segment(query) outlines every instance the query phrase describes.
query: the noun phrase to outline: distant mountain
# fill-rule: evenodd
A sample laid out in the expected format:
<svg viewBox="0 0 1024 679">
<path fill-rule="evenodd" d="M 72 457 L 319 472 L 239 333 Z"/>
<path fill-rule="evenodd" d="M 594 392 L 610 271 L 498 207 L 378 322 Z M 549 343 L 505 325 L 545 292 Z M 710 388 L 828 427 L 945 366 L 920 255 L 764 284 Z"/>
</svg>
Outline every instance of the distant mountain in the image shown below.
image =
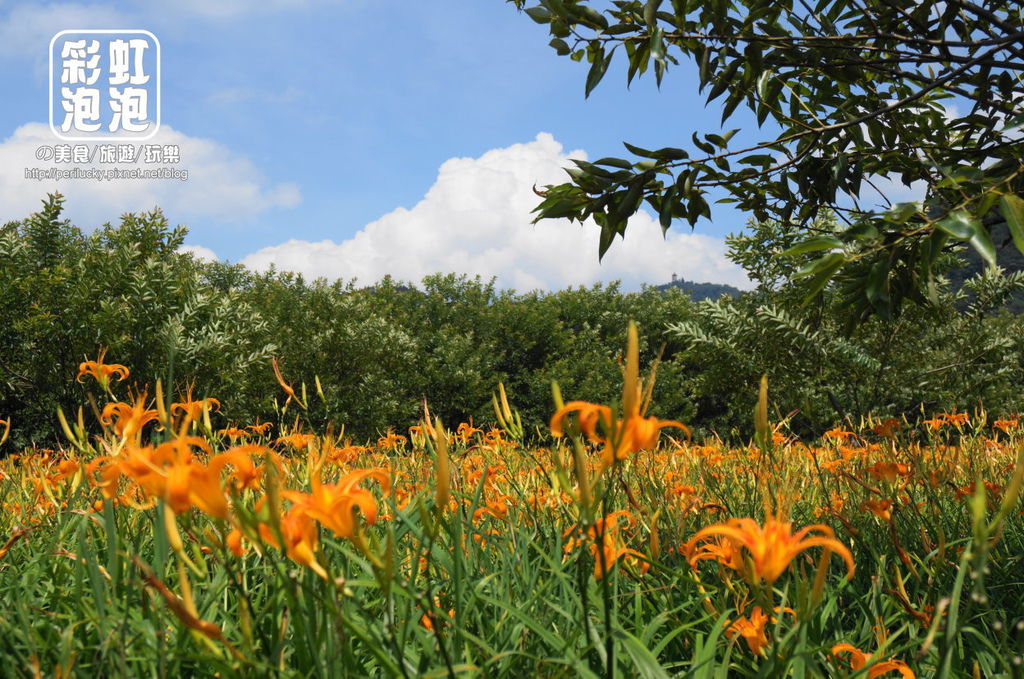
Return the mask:
<svg viewBox="0 0 1024 679">
<path fill-rule="evenodd" d="M 678 277 L 674 273 L 672 282 L 657 286 L 658 290 L 664 291 L 677 288 L 688 294 L 693 301 L 716 300 L 724 295 L 735 298 L 740 296 L 741 291 L 733 286 L 722 284 L 692 282 Z"/>
</svg>

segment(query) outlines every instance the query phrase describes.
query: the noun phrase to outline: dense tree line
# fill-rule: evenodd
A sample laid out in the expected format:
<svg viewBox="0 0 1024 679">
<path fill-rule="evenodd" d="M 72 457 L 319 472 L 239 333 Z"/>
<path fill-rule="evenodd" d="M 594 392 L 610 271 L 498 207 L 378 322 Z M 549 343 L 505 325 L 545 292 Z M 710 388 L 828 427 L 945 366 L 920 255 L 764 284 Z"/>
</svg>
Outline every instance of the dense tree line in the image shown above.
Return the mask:
<svg viewBox="0 0 1024 679">
<path fill-rule="evenodd" d="M 222 401 L 215 426 L 281 419 L 283 396 L 270 364 L 276 356 L 288 382 L 306 384 L 311 420 L 341 426 L 358 441 L 415 424 L 424 397 L 447 423 L 492 421 L 490 395 L 502 381 L 530 431 L 543 432 L 552 409 L 550 383 L 557 380 L 567 398 L 600 401 L 614 398 L 620 381 L 618 360 L 630 318 L 642 328 L 641 361 L 647 367 L 661 354 L 652 414 L 689 421 L 701 433 L 746 439 L 759 375 L 769 373 L 776 419 L 795 410 L 792 426 L 801 433 L 814 435 L 838 420 L 870 413 L 913 416 L 923 403 L 928 410 L 978 407 L 1009 413 L 1020 409 L 1024 345 L 1021 318 L 1004 310 L 1007 297 L 1024 287 L 1024 275 L 986 271 L 959 289 L 941 287 L 938 307 L 914 309 L 893 322 L 847 323 L 840 290 L 831 288 L 810 307 L 791 280 L 801 261 L 775 257 L 796 235 L 765 222 L 730 240 L 731 255 L 759 285 L 752 293 L 696 303 L 678 289 L 623 293 L 615 285 L 570 289 L 552 293 L 499 291 L 492 282 L 451 275 L 430 276 L 417 285 L 386 279 L 370 288 L 344 282 L 308 281 L 290 272 L 253 272 L 239 265 L 203 262 L 179 252 L 186 230 L 171 227 L 161 212 L 128 216 L 88 234 L 61 218 L 62 198 L 53 195 L 36 215 L 0 228 L 0 419 L 11 418 L 13 445 L 52 445 L 60 439 L 56 410 L 74 414 L 84 403 L 87 422 L 95 384 L 75 382 L 78 364 L 108 347 L 107 360 L 130 366 L 132 375 L 116 392 L 127 401 L 130 389 L 152 391 L 156 380 Z"/>
</svg>

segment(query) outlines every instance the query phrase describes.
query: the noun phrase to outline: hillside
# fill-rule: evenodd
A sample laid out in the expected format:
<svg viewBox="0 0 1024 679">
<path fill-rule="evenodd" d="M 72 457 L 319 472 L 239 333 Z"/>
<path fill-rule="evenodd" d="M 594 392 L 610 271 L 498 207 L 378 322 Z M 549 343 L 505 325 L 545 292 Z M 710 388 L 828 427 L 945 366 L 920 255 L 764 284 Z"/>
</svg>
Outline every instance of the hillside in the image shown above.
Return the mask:
<svg viewBox="0 0 1024 679">
<path fill-rule="evenodd" d="M 673 281 L 655 287 L 661 291 L 677 288 L 688 294 L 695 301 L 701 301 L 709 299 L 714 300 L 724 295 L 738 297 L 742 291 L 734 287 L 726 284 L 702 283 L 688 281 L 673 274 Z"/>
</svg>

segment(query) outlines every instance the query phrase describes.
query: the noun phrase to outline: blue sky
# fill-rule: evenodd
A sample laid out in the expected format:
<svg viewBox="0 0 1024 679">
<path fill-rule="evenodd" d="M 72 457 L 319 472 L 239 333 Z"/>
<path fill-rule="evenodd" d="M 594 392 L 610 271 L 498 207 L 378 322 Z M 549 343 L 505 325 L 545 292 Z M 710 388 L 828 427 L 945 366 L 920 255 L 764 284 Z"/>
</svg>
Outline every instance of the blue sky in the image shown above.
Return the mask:
<svg viewBox="0 0 1024 679">
<path fill-rule="evenodd" d="M 570 151 L 589 158 L 624 154 L 623 139 L 642 146 L 684 145 L 693 130 L 718 131 L 719 112 L 714 105 L 706 110 L 687 64 L 670 73 L 660 92 L 647 77 L 626 88 L 621 62 L 587 101 L 582 92 L 587 66 L 558 56 L 548 47 L 546 31 L 502 0 L 274 0 L 262 3 L 204 0 L 80 4 L 0 1 L 0 88 L 9 95 L 0 111 L 0 219 L 22 218 L 54 187 L 68 195 L 68 215 L 87 229 L 126 212 L 162 207 L 172 222 L 187 224 L 195 252 L 262 268 L 272 264 L 314 276 L 372 279 L 388 273 L 413 281 L 435 270 L 495 276 L 504 287 L 551 289 L 620 278 L 628 289 L 666 281 L 672 272 L 691 279 L 743 284 L 743 274 L 724 259 L 723 235 L 741 229 L 746 219 L 726 206 L 717 206 L 714 222 L 699 225 L 695 236 L 681 223 L 664 242 L 649 216 L 636 217 L 635 236 L 616 246 L 600 267 L 596 260 L 596 227 L 545 222 L 530 226 L 531 185 L 561 181 Z M 23 167 L 44 165 L 31 157 L 38 145 L 57 143 L 47 128 L 47 45 L 54 32 L 74 28 L 144 28 L 158 36 L 162 50 L 162 128 L 157 141 L 179 144 L 188 181 L 166 180 L 97 182 L 74 179 L 52 184 L 24 178 Z"/>
</svg>

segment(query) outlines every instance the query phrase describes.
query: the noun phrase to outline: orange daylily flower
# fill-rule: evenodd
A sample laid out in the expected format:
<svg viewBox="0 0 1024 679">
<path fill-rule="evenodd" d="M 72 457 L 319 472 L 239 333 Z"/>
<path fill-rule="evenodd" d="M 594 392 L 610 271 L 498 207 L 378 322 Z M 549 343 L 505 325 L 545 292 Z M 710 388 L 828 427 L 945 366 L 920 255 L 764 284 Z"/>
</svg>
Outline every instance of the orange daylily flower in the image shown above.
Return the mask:
<svg viewBox="0 0 1024 679">
<path fill-rule="evenodd" d="M 726 637 L 732 638 L 738 635 L 743 637 L 752 653 L 756 655 L 764 655 L 764 648 L 769 644 L 764 628 L 770 619 L 759 606 L 755 606 L 749 617 L 741 617 L 731 624 L 726 630 Z"/>
<path fill-rule="evenodd" d="M 627 557 L 632 561 L 638 557 L 645 560 L 641 566 L 641 571 L 645 572 L 649 566 L 645 556 L 636 550 L 625 547 L 620 539 L 619 524 L 620 517 L 626 518 L 631 525 L 633 520 L 629 512 L 621 510 L 596 520 L 595 524 L 586 530 L 588 548 L 594 560 L 594 578 L 600 580 L 609 572 L 620 558 Z M 584 537 L 571 537 L 562 548 L 567 555 L 583 542 Z M 567 537 L 579 530 L 578 526 L 572 526 L 562 536 Z"/>
<path fill-rule="evenodd" d="M 277 445 L 283 443 L 287 444 L 296 450 L 304 450 L 316 437 L 311 434 L 294 433 L 287 436 L 279 437 L 276 441 Z"/>
<path fill-rule="evenodd" d="M 870 429 L 875 434 L 887 438 L 894 438 L 901 426 L 900 420 L 894 417 L 891 417 Z"/>
<path fill-rule="evenodd" d="M 283 547 L 287 556 L 295 562 L 312 570 L 323 579 L 328 579 L 328 574 L 316 560 L 316 552 L 319 546 L 319 539 L 315 522 L 307 514 L 302 507 L 293 506 L 280 518 L 280 531 L 285 543 Z M 260 537 L 263 541 L 279 549 L 283 548 L 275 536 L 274 531 L 267 525 L 262 522 L 259 526 Z"/>
<path fill-rule="evenodd" d="M 839 427 L 836 427 L 822 434 L 822 439 L 831 439 L 842 442 L 856 435 L 853 432 L 847 431 Z"/>
<path fill-rule="evenodd" d="M 788 568 L 791 562 L 799 553 L 816 546 L 825 547 L 843 558 L 848 568 L 848 577 L 852 577 L 855 569 L 853 558 L 849 549 L 835 538 L 832 529 L 823 524 L 810 525 L 792 534 L 792 523 L 771 516 L 765 522 L 763 527 L 750 518 L 733 518 L 726 523 L 709 526 L 697 532 L 684 548 L 687 553 L 693 553 L 694 546 L 702 540 L 714 536 L 720 536 L 732 542 L 735 548 L 745 548 L 751 559 L 750 570 L 746 575 L 755 583 L 763 580 L 770 584 L 779 578 Z M 822 535 L 809 535 L 815 531 Z"/>
<path fill-rule="evenodd" d="M 351 538 L 356 531 L 357 525 L 354 510 L 358 508 L 365 521 L 371 525 L 377 521 L 378 510 L 376 499 L 367 489 L 359 487 L 359 483 L 365 479 L 376 480 L 386 487 L 389 480 L 387 470 L 382 468 L 351 471 L 336 483 L 327 485 L 321 483 L 318 471 L 311 473 L 311 488 L 312 492 L 308 494 L 296 491 L 284 491 L 282 495 L 293 502 L 304 513 L 335 533 L 338 537 Z"/>
<path fill-rule="evenodd" d="M 150 422 L 159 420 L 158 410 L 146 408 L 146 393 L 137 395 L 132 406 L 122 402 L 107 403 L 104 407 L 100 417 L 101 422 L 106 426 L 112 426 L 116 435 L 131 439 L 140 437 L 143 427 Z"/>
<path fill-rule="evenodd" d="M 245 553 L 246 549 L 242 541 L 245 536 L 243 534 L 239 528 L 233 528 L 226 537 L 225 543 L 229 550 L 236 556 L 241 556 Z"/>
<path fill-rule="evenodd" d="M 691 542 L 684 546 L 684 553 L 687 557 L 691 567 L 696 569 L 698 562 L 702 560 L 714 560 L 735 571 L 742 573 L 744 565 L 741 549 L 732 541 L 726 538 L 719 537 L 716 541 L 702 544 L 698 549 L 691 551 L 685 551 L 691 547 Z"/>
<path fill-rule="evenodd" d="M 480 429 L 462 421 L 457 428 L 456 435 L 463 444 L 468 444 L 473 436 L 484 432 Z"/>
<path fill-rule="evenodd" d="M 108 348 L 101 348 L 95 361 L 87 361 L 80 363 L 76 379 L 80 384 L 84 375 L 90 375 L 94 377 L 104 391 L 109 391 L 109 385 L 112 378 L 122 381 L 128 377 L 130 373 L 129 369 L 125 366 L 120 364 L 104 364 L 104 358 Z"/>
<path fill-rule="evenodd" d="M 768 622 L 774 623 L 777 621 L 776 617 L 765 614 L 760 606 L 754 606 L 749 617 L 742 616 L 728 626 L 725 633 L 728 638 L 732 638 L 738 635 L 743 637 L 752 653 L 756 655 L 765 656 L 764 649 L 768 644 L 768 639 L 765 633 L 765 628 Z M 775 611 L 780 615 L 787 613 L 795 617 L 795 612 L 790 607 L 776 607 Z"/>
<path fill-rule="evenodd" d="M 250 434 L 243 429 L 233 426 L 218 430 L 218 435 L 227 437 L 233 441 L 242 438 L 247 438 Z"/>
<path fill-rule="evenodd" d="M 252 431 L 256 434 L 261 436 L 266 434 L 267 430 L 273 425 L 269 422 L 260 423 L 249 425 L 246 428 Z"/>
<path fill-rule="evenodd" d="M 1008 434 L 1019 427 L 1019 418 L 1009 418 L 1007 419 L 1001 419 L 993 421 L 993 428 L 1001 429 L 1004 433 Z"/>
<path fill-rule="evenodd" d="M 108 497 L 115 497 L 118 479 L 122 476 L 129 477 L 150 498 L 162 498 L 174 513 L 180 514 L 194 507 L 215 518 L 228 519 L 229 507 L 225 487 L 221 479 L 223 470 L 230 465 L 234 470 L 230 477 L 238 490 L 254 487 L 258 474 L 246 450 L 238 448 L 211 457 L 208 464 L 203 464 L 195 455 L 193 449 L 197 448 L 209 455 L 212 451 L 204 439 L 196 437 L 181 437 L 156 446 L 129 446 L 118 456 L 103 459 L 98 485 Z"/>
<path fill-rule="evenodd" d="M 944 413 L 939 416 L 943 418 L 950 424 L 959 427 L 969 423 L 969 413 Z"/>
<path fill-rule="evenodd" d="M 864 470 L 864 471 L 875 479 L 889 484 L 893 484 L 897 481 L 899 476 L 910 476 L 911 470 L 908 465 L 894 462 L 883 462 L 879 461 Z"/>
<path fill-rule="evenodd" d="M 430 615 L 426 613 L 420 617 L 420 624 L 429 631 L 434 631 L 434 626 Z M 441 604 L 439 598 L 435 596 L 434 599 L 434 605 L 436 610 L 441 610 Z M 455 619 L 455 610 L 452 608 L 447 611 L 447 614 L 450 619 Z"/>
<path fill-rule="evenodd" d="M 377 445 L 380 448 L 390 450 L 396 450 L 399 446 L 404 446 L 407 441 L 406 437 L 395 433 L 389 430 L 384 437 L 379 437 Z"/>
<path fill-rule="evenodd" d="M 906 663 L 898 660 L 886 660 L 872 664 L 868 670 L 868 678 L 873 679 L 891 671 L 898 671 L 904 679 L 915 679 L 915 674 Z M 866 666 L 872 656 L 849 644 L 844 643 L 833 646 L 830 653 L 837 658 L 842 654 L 848 654 L 851 670 L 857 672 Z"/>
<path fill-rule="evenodd" d="M 276 358 L 272 358 L 271 361 L 275 376 L 279 384 L 287 395 L 286 404 L 293 399 L 305 410 L 306 405 L 300 400 L 293 387 L 287 383 L 285 381 Z"/>
<path fill-rule="evenodd" d="M 667 427 L 680 428 L 689 438 L 691 430 L 680 422 L 644 416 L 648 406 L 653 385 L 653 375 L 644 389 L 639 377 L 638 342 L 636 326 L 631 321 L 627 335 L 627 348 L 622 405 L 622 419 L 616 419 L 610 407 L 582 401 L 571 401 L 555 412 L 550 421 L 550 428 L 554 437 L 564 436 L 564 422 L 569 413 L 578 413 L 579 428 L 592 443 L 604 443 L 602 458 L 603 467 L 607 468 L 641 450 L 652 449 L 656 446 L 660 430 Z"/>
<path fill-rule="evenodd" d="M 959 428 L 969 423 L 969 413 L 941 413 L 923 421 L 923 423 L 933 430 L 937 430 L 946 425 L 952 425 Z"/>
<path fill-rule="evenodd" d="M 220 410 L 220 403 L 218 399 L 214 398 L 205 398 L 197 400 L 193 400 L 191 388 L 189 388 L 182 402 L 171 403 L 170 412 L 172 416 L 179 412 L 190 421 L 197 421 L 206 407 L 215 412 Z"/>
<path fill-rule="evenodd" d="M 888 522 L 892 521 L 892 511 L 893 503 L 887 499 L 869 499 L 861 504 L 861 509 L 869 511 L 881 519 Z"/>
</svg>

